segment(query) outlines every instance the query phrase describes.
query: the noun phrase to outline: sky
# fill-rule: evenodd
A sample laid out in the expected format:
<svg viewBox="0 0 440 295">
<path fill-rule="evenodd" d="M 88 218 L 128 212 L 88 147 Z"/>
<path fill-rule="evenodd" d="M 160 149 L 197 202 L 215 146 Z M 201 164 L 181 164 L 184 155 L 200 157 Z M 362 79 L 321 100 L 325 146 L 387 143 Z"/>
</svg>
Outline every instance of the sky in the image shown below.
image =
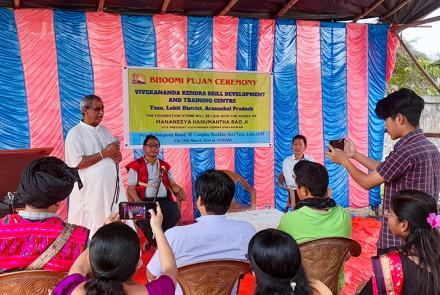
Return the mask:
<svg viewBox="0 0 440 295">
<path fill-rule="evenodd" d="M 406 29 L 402 31 L 403 37 L 407 40 L 415 40 L 412 44 L 415 48 L 417 50 L 428 55 L 430 57 L 434 59 L 440 59 L 440 21 L 427 24 L 426 25 L 432 27 L 410 28 Z M 430 18 L 440 15 L 440 9 L 437 9 L 432 13 L 424 18 Z"/>
</svg>

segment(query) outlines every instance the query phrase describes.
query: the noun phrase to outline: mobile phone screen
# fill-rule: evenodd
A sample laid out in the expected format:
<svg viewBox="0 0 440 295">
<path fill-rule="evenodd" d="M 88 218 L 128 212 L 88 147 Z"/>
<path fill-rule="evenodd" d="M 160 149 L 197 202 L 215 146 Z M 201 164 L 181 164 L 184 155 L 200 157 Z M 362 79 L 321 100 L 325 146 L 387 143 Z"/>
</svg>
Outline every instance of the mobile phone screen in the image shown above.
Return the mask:
<svg viewBox="0 0 440 295">
<path fill-rule="evenodd" d="M 152 202 L 122 202 L 120 203 L 119 204 L 119 215 L 121 220 L 124 219 L 151 219 L 151 214 L 147 211 L 150 209 L 154 209 L 155 211 L 156 204 Z"/>
<path fill-rule="evenodd" d="M 331 140 L 330 139 L 329 144 L 335 148 L 337 148 L 343 150 L 344 148 L 344 144 L 345 140 L 344 139 L 340 139 L 338 140 Z"/>
</svg>

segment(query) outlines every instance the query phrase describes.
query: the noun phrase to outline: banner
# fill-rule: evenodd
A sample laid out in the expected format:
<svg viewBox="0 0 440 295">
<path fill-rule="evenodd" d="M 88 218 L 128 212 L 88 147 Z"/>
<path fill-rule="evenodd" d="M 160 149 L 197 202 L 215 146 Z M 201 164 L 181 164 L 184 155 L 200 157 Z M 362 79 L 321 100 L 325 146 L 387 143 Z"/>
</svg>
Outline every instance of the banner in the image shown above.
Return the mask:
<svg viewBox="0 0 440 295">
<path fill-rule="evenodd" d="M 226 72 L 202 70 L 179 70 L 131 67 L 125 67 L 124 71 L 125 117 L 125 136 L 128 147 L 141 147 L 147 134 L 152 134 L 158 137 L 162 146 L 169 147 L 254 147 L 271 146 L 272 106 L 272 99 L 271 90 L 272 82 L 270 73 L 250 72 L 239 71 L 235 72 Z"/>
</svg>

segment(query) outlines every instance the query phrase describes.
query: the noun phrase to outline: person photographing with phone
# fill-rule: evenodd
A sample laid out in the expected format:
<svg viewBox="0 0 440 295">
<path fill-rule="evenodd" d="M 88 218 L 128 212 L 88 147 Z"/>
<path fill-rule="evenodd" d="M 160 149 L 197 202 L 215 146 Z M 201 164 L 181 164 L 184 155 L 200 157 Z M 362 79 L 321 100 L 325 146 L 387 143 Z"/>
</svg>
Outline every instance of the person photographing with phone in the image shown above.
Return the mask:
<svg viewBox="0 0 440 295">
<path fill-rule="evenodd" d="M 178 207 L 172 196 L 173 193 L 178 201 L 186 200 L 186 193 L 184 189 L 176 183 L 172 176 L 171 167 L 167 162 L 158 159 L 160 144 L 159 140 L 154 135 L 147 135 L 143 143 L 144 156 L 128 164 L 126 167 L 128 171 L 128 185 L 127 192 L 129 200 L 133 202 L 152 202 L 157 199 L 162 209 L 164 220 L 162 226 L 164 231 L 176 225 L 180 217 L 180 212 Z M 148 221 L 144 220 L 139 220 L 135 222 L 142 230 L 148 241 L 145 247 L 156 246 L 156 242 L 153 238 L 153 234 Z"/>
<path fill-rule="evenodd" d="M 70 269 L 69 273 L 53 290 L 52 294 L 57 295 L 96 294 L 109 295 L 139 294 L 156 295 L 174 295 L 178 271 L 173 253 L 164 235 L 162 228 L 163 215 L 158 204 L 156 210 L 150 209 L 149 213 L 151 217 L 150 225 L 156 237 L 162 268 L 163 275 L 145 285 L 134 282 L 131 278 L 140 264 L 140 245 L 137 233 L 131 228 L 125 224 L 120 222 L 117 215 L 113 215 L 106 220 L 109 223 L 101 227 L 92 238 L 88 249 L 83 252 L 77 259 Z"/>
<path fill-rule="evenodd" d="M 411 90 L 403 88 L 378 101 L 375 110 L 377 116 L 385 121 L 386 130 L 393 140 L 400 139 L 394 146 L 393 150 L 382 163 L 357 152 L 355 145 L 351 140 L 346 140 L 343 150 L 329 146 L 328 158 L 346 168 L 352 178 L 365 189 L 370 189 L 385 182 L 382 212 L 382 225 L 377 245 L 378 255 L 386 253 L 391 249 L 401 246 L 402 240 L 391 231 L 388 225 L 388 216 L 384 212 L 390 211 L 391 197 L 401 190 L 410 189 L 422 191 L 430 195 L 437 201 L 440 190 L 440 154 L 436 146 L 427 139 L 419 127 L 420 116 L 424 107 L 424 100 Z M 351 160 L 355 160 L 370 170 L 368 174 L 363 172 L 353 164 Z"/>
<path fill-rule="evenodd" d="M 117 211 L 117 203 L 121 201 L 127 201 L 119 175 L 118 165 L 122 159 L 122 155 L 120 151 L 119 139 L 114 137 L 106 127 L 100 124 L 104 116 L 104 105 L 102 99 L 95 95 L 87 95 L 80 101 L 80 109 L 82 116 L 82 120 L 68 132 L 65 143 L 65 156 L 67 165 L 73 168 L 77 168 L 78 172 L 83 184 L 83 188 L 81 190 L 75 185 L 69 198 L 68 221 L 70 223 L 81 225 L 90 229 L 92 236 L 103 223 L 106 217 L 113 211 Z"/>
</svg>

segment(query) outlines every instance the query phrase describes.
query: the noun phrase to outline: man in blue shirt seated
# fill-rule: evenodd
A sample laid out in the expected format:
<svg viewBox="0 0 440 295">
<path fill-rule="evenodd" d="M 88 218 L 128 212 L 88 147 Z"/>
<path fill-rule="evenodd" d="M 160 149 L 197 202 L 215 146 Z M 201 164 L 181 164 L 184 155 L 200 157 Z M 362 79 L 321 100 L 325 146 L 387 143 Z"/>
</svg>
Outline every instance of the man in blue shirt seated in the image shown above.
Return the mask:
<svg viewBox="0 0 440 295">
<path fill-rule="evenodd" d="M 254 227 L 247 222 L 225 219 L 225 215 L 230 205 L 235 193 L 235 184 L 228 175 L 221 171 L 215 170 L 208 170 L 199 176 L 196 181 L 197 207 L 201 213 L 201 217 L 197 218 L 195 223 L 190 225 L 173 227 L 164 233 L 175 255 L 177 267 L 185 265 L 208 260 L 225 259 L 246 259 L 247 249 L 250 240 L 255 233 Z M 150 280 L 161 275 L 161 268 L 158 251 L 157 250 L 147 267 L 147 275 Z M 176 294 L 183 294 L 179 285 L 176 289 Z"/>
</svg>

